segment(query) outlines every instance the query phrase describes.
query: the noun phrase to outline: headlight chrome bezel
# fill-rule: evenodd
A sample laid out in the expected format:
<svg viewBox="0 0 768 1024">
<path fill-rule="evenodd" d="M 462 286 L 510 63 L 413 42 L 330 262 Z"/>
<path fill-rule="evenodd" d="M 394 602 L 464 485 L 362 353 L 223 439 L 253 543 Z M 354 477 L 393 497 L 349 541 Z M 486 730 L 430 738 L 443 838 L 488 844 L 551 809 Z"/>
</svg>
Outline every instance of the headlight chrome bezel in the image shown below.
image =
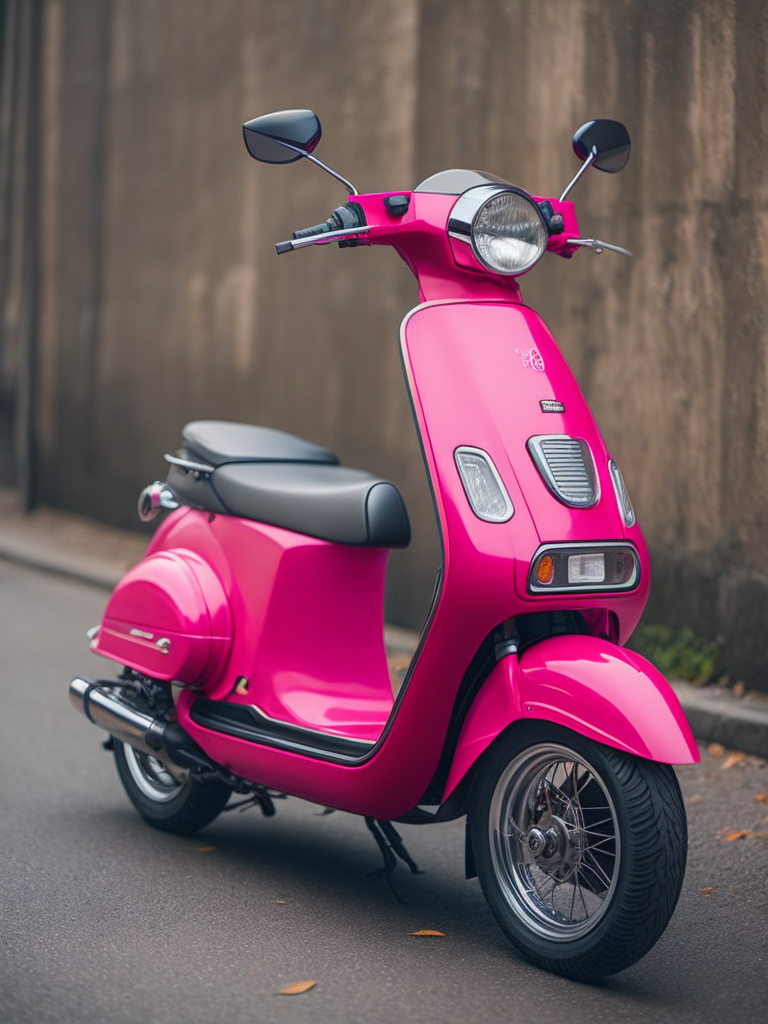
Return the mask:
<svg viewBox="0 0 768 1024">
<path fill-rule="evenodd" d="M 536 202 L 525 190 L 516 186 L 504 184 L 490 184 L 471 187 L 459 197 L 451 212 L 448 222 L 448 233 L 450 238 L 459 240 L 470 246 L 475 260 L 481 269 L 509 277 L 519 277 L 531 270 L 546 252 L 549 236 L 545 219 Z M 525 260 L 510 268 L 493 262 L 478 242 L 478 224 L 483 214 L 494 203 L 504 202 L 507 197 L 514 197 L 518 202 L 522 201 L 531 214 L 530 223 L 538 237 L 536 243 L 526 240 L 528 244 L 533 246 L 531 255 Z"/>
</svg>

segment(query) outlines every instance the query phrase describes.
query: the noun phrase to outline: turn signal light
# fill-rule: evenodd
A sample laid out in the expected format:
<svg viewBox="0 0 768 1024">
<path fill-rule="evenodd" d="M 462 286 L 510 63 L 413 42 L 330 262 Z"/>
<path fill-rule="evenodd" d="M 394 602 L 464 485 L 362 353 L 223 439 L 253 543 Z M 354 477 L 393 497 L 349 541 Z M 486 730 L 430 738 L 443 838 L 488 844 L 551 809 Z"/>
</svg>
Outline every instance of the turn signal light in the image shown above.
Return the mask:
<svg viewBox="0 0 768 1024">
<path fill-rule="evenodd" d="M 632 544 L 614 542 L 581 545 L 551 544 L 539 549 L 532 560 L 528 580 L 528 589 L 530 593 L 559 592 L 597 592 L 630 590 L 636 588 L 640 578 L 640 565 L 636 550 Z"/>
<path fill-rule="evenodd" d="M 548 586 L 553 582 L 555 571 L 555 567 L 553 559 L 550 555 L 545 555 L 537 562 L 536 573 L 536 578 L 539 584 L 544 586 Z"/>
</svg>

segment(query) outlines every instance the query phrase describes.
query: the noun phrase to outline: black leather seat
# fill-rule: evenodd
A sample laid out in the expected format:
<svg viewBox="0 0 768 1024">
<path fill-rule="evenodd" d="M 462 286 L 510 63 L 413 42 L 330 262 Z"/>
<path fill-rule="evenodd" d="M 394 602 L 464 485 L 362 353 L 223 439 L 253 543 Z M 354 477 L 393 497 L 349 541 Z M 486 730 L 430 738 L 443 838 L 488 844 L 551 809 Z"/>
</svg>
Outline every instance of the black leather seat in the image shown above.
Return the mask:
<svg viewBox="0 0 768 1024">
<path fill-rule="evenodd" d="M 223 421 L 204 420 L 191 422 L 182 429 L 183 454 L 191 460 L 214 466 L 236 462 L 300 462 L 332 464 L 337 465 L 339 461 L 336 455 L 328 449 L 285 432 L 259 426 Z"/>
<path fill-rule="evenodd" d="M 233 463 L 217 467 L 211 479 L 217 495 L 230 514 L 267 523 L 336 543 L 375 547 L 406 547 L 410 540 L 410 524 L 402 497 L 394 484 L 363 471 L 332 465 L 285 463 Z"/>
<path fill-rule="evenodd" d="M 167 483 L 178 502 L 212 512 L 251 519 L 336 543 L 375 547 L 406 547 L 410 540 L 410 525 L 403 499 L 394 484 L 363 471 L 341 467 L 333 451 L 284 432 L 258 426 L 222 421 L 195 421 L 183 427 L 181 456 L 172 458 Z"/>
</svg>

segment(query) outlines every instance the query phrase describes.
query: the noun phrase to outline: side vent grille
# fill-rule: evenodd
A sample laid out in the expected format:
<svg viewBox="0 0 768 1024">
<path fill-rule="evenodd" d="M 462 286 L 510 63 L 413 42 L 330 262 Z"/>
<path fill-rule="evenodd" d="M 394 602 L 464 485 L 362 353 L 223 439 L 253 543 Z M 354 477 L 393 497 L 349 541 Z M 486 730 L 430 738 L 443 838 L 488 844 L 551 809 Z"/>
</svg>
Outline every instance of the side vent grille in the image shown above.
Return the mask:
<svg viewBox="0 0 768 1024">
<path fill-rule="evenodd" d="M 530 438 L 527 445 L 530 454 L 547 487 L 558 500 L 569 507 L 588 508 L 595 506 L 599 498 L 599 488 L 594 462 L 589 446 L 586 441 L 565 435 L 544 435 Z"/>
</svg>

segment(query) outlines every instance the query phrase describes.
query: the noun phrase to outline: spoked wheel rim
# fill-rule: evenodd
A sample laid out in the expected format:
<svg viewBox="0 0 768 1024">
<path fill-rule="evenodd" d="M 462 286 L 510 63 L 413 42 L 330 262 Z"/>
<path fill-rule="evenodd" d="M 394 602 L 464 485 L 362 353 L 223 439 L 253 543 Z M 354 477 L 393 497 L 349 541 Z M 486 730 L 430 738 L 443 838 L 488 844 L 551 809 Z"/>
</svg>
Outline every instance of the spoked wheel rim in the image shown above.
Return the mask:
<svg viewBox="0 0 768 1024">
<path fill-rule="evenodd" d="M 155 803 L 162 804 L 167 803 L 177 797 L 183 787 L 171 774 L 165 766 L 156 758 L 148 754 L 136 750 L 128 745 L 124 745 L 125 762 L 129 772 L 137 787 L 144 796 Z"/>
<path fill-rule="evenodd" d="M 573 942 L 594 929 L 610 907 L 618 881 L 622 852 L 616 809 L 605 780 L 585 758 L 568 747 L 555 744 L 543 744 L 528 748 L 516 756 L 501 774 L 493 794 L 489 824 L 490 851 L 495 874 L 505 899 L 535 934 L 548 941 Z"/>
</svg>

